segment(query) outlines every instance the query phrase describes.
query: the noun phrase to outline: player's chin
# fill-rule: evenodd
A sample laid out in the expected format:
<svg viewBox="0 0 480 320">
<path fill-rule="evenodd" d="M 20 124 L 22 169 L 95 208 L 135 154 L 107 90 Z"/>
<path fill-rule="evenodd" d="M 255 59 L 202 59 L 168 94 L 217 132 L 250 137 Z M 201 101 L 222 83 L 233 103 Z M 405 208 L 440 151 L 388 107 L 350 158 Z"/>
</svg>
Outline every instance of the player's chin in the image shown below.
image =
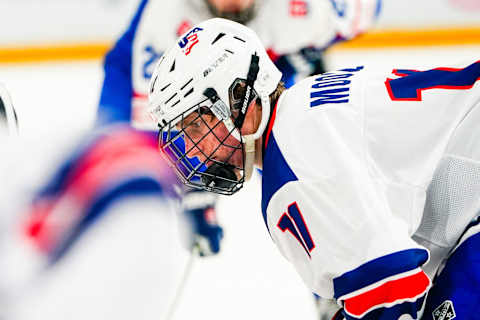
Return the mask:
<svg viewBox="0 0 480 320">
<path fill-rule="evenodd" d="M 243 162 L 241 158 L 239 159 L 229 159 L 229 161 L 220 162 L 222 161 L 220 161 L 212 162 L 211 165 L 219 164 L 223 167 L 229 171 L 234 173 L 235 177 L 238 182 L 243 176 Z M 234 178 L 231 175 L 230 178 Z"/>
<path fill-rule="evenodd" d="M 233 171 L 236 177 L 237 181 L 239 181 L 242 177 L 242 173 L 243 171 L 238 168 L 234 168 Z"/>
</svg>

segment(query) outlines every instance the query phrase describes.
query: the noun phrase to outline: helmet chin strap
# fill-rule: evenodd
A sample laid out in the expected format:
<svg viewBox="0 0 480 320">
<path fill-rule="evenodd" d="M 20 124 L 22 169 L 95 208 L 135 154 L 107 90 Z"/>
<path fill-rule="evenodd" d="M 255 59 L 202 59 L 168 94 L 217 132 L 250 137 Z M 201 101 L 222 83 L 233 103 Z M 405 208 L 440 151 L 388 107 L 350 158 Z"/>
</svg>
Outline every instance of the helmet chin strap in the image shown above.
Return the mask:
<svg viewBox="0 0 480 320">
<path fill-rule="evenodd" d="M 251 177 L 255 160 L 255 141 L 262 137 L 268 123 L 271 108 L 269 96 L 263 93 L 259 93 L 262 103 L 262 116 L 261 121 L 257 130 L 255 133 L 248 135 L 242 136 L 244 143 L 245 157 L 244 170 L 245 180 L 248 181 Z"/>
<path fill-rule="evenodd" d="M 244 168 L 244 173 L 245 181 L 251 180 L 250 179 L 252 175 L 255 158 L 255 141 L 256 141 L 253 137 L 253 135 L 246 135 L 248 136 L 243 136 L 244 142 L 245 157 Z"/>
<path fill-rule="evenodd" d="M 217 118 L 223 122 L 227 129 L 235 139 L 244 144 L 245 155 L 244 168 L 244 179 L 248 181 L 251 177 L 255 160 L 255 141 L 261 137 L 268 123 L 271 108 L 270 103 L 269 95 L 263 91 L 259 90 L 258 94 L 261 100 L 262 108 L 262 114 L 260 123 L 255 133 L 242 136 L 241 129 L 244 123 L 247 113 L 249 105 L 248 103 L 252 94 L 259 70 L 259 58 L 256 53 L 252 55 L 251 62 L 247 77 L 246 86 L 246 92 L 244 97 L 241 111 L 233 123 L 230 108 L 219 98 L 217 92 L 212 88 L 208 88 L 204 91 L 204 95 L 212 102 L 211 110 Z"/>
</svg>

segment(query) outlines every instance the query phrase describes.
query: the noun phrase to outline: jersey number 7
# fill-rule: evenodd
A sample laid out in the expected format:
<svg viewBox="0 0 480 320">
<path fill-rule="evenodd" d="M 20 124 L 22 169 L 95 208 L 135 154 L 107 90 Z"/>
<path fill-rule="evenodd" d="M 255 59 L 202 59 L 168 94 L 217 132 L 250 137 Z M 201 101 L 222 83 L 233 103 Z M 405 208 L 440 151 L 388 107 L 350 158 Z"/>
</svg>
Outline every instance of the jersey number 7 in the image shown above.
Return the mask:
<svg viewBox="0 0 480 320">
<path fill-rule="evenodd" d="M 283 232 L 288 230 L 304 249 L 309 257 L 311 258 L 310 252 L 315 248 L 315 244 L 311 236 L 302 214 L 296 202 L 294 202 L 288 206 L 288 210 L 281 216 L 276 226 Z"/>
<path fill-rule="evenodd" d="M 393 70 L 392 73 L 402 78 L 392 79 L 388 78 L 385 82 L 385 85 L 392 101 L 422 101 L 422 91 L 432 89 L 451 89 L 464 90 L 472 88 L 476 81 L 480 80 L 480 60 L 463 69 L 451 68 L 438 68 L 426 71 L 420 71 L 400 69 Z"/>
</svg>

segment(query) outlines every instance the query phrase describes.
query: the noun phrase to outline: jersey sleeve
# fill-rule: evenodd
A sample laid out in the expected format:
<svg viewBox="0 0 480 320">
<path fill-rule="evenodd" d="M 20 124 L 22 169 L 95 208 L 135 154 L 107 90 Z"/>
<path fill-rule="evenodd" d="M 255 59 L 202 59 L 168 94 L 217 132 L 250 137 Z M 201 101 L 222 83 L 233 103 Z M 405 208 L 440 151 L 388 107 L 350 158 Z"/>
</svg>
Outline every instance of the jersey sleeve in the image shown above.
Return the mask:
<svg viewBox="0 0 480 320">
<path fill-rule="evenodd" d="M 286 88 L 293 86 L 297 82 L 311 75 L 324 73 L 326 71 L 323 59 L 323 49 L 311 46 L 309 47 L 302 48 L 296 52 L 282 55 L 270 55 L 276 66 L 282 73 L 282 80 Z"/>
<path fill-rule="evenodd" d="M 366 31 L 373 26 L 380 13 L 382 5 L 382 0 L 330 0 L 332 9 L 332 21 L 336 30 L 336 38 L 332 39 L 332 44 L 339 41 L 351 39 Z"/>
<path fill-rule="evenodd" d="M 72 246 L 81 235 L 110 208 L 126 199 L 141 196 L 155 196 L 167 203 L 175 197 L 174 186 L 176 181 L 173 173 L 160 158 L 156 145 L 156 138 L 148 133 L 135 130 L 127 126 L 117 125 L 103 128 L 83 141 L 73 153 L 69 154 L 52 176 L 38 192 L 34 198 L 26 216 L 24 226 L 25 235 L 39 252 L 45 255 L 50 264 L 56 263 Z"/>
<path fill-rule="evenodd" d="M 268 52 L 272 60 L 283 75 L 282 80 L 288 88 L 300 80 L 312 75 L 324 73 L 326 69 L 322 57 L 325 49 L 338 42 L 352 39 L 371 28 L 379 15 L 381 8 L 381 0 L 343 0 L 299 1 L 289 1 L 287 6 L 275 18 L 274 30 L 272 32 L 274 41 L 268 48 Z M 286 24 L 288 28 L 277 29 L 278 24 Z"/>
<path fill-rule="evenodd" d="M 126 122 L 130 121 L 131 115 L 131 103 L 133 94 L 132 73 L 132 53 L 135 34 L 148 0 L 142 0 L 136 13 L 130 25 L 126 31 L 119 39 L 111 50 L 107 54 L 104 61 L 104 67 L 105 75 L 100 97 L 100 100 L 97 115 L 97 124 L 101 125 L 116 122 Z"/>
<path fill-rule="evenodd" d="M 291 262 L 309 287 L 317 294 L 323 297 L 336 299 L 344 308 L 344 314 L 347 319 L 398 319 L 404 314 L 408 314 L 414 319 L 419 319 L 425 296 L 431 285 L 430 280 L 420 267 L 428 260 L 429 252 L 414 242 L 410 237 L 407 223 L 392 213 L 385 195 L 382 180 L 372 178 L 370 161 L 363 145 L 362 131 L 355 117 L 360 115 L 336 107 L 338 111 L 322 110 L 309 113 L 309 121 L 302 121 L 302 126 L 294 126 L 296 132 L 279 132 L 275 137 L 275 128 L 269 139 L 264 162 L 284 164 L 264 166 L 264 179 L 271 180 L 272 175 L 289 177 L 273 195 L 268 205 L 266 220 L 271 236 L 284 256 Z"/>
</svg>

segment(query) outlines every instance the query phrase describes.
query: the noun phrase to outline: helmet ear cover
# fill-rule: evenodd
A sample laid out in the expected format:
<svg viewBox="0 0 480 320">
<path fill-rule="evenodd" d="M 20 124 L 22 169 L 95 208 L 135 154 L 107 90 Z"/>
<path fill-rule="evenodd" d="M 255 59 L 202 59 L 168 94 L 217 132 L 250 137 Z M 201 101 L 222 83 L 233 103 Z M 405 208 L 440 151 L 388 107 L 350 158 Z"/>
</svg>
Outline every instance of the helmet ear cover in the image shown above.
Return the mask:
<svg viewBox="0 0 480 320">
<path fill-rule="evenodd" d="M 225 121 L 227 117 L 231 117 L 232 112 L 239 111 L 238 115 L 234 121 L 235 128 L 241 129 L 243 125 L 247 111 L 252 100 L 257 100 L 258 95 L 254 89 L 254 85 L 259 71 L 259 58 L 257 54 L 251 56 L 251 61 L 246 81 L 242 79 L 238 78 L 230 85 L 229 94 L 231 104 L 230 108 L 220 99 L 215 89 L 208 87 L 203 93 L 212 103 L 212 112 L 216 115 L 219 120 Z M 242 88 L 242 83 L 245 86 L 243 98 L 239 99 L 236 96 L 236 91 L 239 91 L 238 88 Z"/>
<path fill-rule="evenodd" d="M 234 104 L 230 108 L 218 97 L 216 90 L 210 87 L 205 90 L 203 94 L 211 101 L 212 105 L 210 109 L 220 121 L 223 121 L 229 130 L 231 130 L 229 123 L 231 123 L 230 117 L 233 109 L 240 112 L 234 121 L 234 126 L 240 131 L 244 123 L 248 107 L 251 101 L 256 100 L 258 96 L 253 88 L 259 71 L 259 57 L 255 53 L 252 57 L 245 85 L 244 97 L 239 101 L 243 101 L 240 105 Z M 220 188 L 226 190 L 234 190 L 237 186 L 239 182 L 235 173 L 235 167 L 227 162 L 216 162 L 208 167 L 201 179 L 204 184 L 210 188 Z M 231 97 L 236 86 L 241 85 L 242 79 L 237 79 L 230 87 Z M 241 135 L 240 136 L 240 144 L 243 145 Z M 241 182 L 243 184 L 243 176 Z"/>
</svg>

